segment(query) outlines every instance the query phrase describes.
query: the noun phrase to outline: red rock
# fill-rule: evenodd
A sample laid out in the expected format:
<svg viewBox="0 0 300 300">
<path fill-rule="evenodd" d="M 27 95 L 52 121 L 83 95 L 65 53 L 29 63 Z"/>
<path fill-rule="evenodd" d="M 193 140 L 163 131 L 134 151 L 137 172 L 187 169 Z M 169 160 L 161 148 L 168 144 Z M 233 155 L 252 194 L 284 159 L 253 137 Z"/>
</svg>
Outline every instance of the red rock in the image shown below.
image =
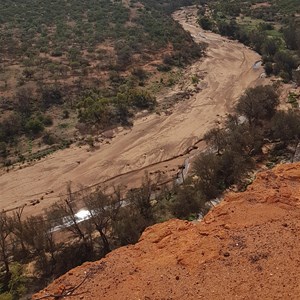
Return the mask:
<svg viewBox="0 0 300 300">
<path fill-rule="evenodd" d="M 106 267 L 92 273 L 91 277 L 75 291 L 87 300 L 98 299 L 104 300 L 165 299 L 229 299 L 300 299 L 300 230 L 300 163 L 297 164 L 281 165 L 270 171 L 259 174 L 253 184 L 243 193 L 231 193 L 198 224 L 193 224 L 185 221 L 173 220 L 152 226 L 145 231 L 137 245 L 119 248 L 102 260 Z M 82 280 L 82 273 L 87 272 L 100 262 L 86 264 L 71 271 L 72 277 L 66 274 L 48 286 L 46 291 L 51 294 L 65 286 L 76 285 Z M 32 299 L 45 295 L 43 290 Z"/>
</svg>

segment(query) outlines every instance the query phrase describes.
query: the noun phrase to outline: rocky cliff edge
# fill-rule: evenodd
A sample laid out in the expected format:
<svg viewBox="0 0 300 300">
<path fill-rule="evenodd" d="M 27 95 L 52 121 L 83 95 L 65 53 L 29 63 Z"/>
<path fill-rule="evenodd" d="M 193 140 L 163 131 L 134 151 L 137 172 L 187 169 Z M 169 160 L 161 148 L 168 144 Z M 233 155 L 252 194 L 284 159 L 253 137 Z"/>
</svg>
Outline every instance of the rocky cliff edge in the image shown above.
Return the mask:
<svg viewBox="0 0 300 300">
<path fill-rule="evenodd" d="M 300 299 L 300 163 L 277 166 L 272 170 L 259 173 L 254 183 L 248 187 L 246 192 L 228 195 L 225 200 L 208 214 L 203 221 L 195 224 L 186 221 L 174 220 L 152 226 L 146 230 L 137 244 L 117 249 L 98 262 L 86 263 L 70 271 L 33 297 L 33 299 L 89 299 L 140 300 L 206 299 Z"/>
</svg>

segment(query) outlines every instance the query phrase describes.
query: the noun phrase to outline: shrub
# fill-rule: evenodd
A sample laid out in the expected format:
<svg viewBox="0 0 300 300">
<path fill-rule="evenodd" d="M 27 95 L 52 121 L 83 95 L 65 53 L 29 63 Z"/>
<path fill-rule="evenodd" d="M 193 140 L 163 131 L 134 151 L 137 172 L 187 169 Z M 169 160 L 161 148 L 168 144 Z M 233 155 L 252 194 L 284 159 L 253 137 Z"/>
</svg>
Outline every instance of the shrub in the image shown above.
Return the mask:
<svg viewBox="0 0 300 300">
<path fill-rule="evenodd" d="M 152 109 L 155 107 L 156 103 L 156 99 L 152 96 L 146 91 L 142 90 L 131 90 L 127 92 L 126 97 L 128 98 L 128 102 L 130 103 L 137 108 L 142 109 Z"/>
<path fill-rule="evenodd" d="M 270 119 L 274 114 L 277 106 L 279 102 L 279 98 L 276 92 L 272 86 L 259 86 L 254 88 L 248 88 L 239 100 L 236 107 L 236 111 L 240 114 L 244 116 L 248 119 L 250 125 L 256 125 L 259 120 L 263 120 Z"/>
<path fill-rule="evenodd" d="M 175 190 L 174 200 L 170 205 L 170 209 L 172 214 L 177 218 L 184 219 L 188 219 L 192 215 L 198 215 L 201 211 L 203 214 L 206 212 L 207 208 L 205 205 L 206 202 L 200 192 L 194 187 L 190 185 L 185 184 L 182 186 L 178 186 Z"/>
<path fill-rule="evenodd" d="M 208 17 L 204 16 L 205 17 L 200 18 L 198 22 L 199 22 L 200 26 L 205 30 L 212 30 L 213 26 L 213 24 L 212 20 Z"/>
<path fill-rule="evenodd" d="M 266 62 L 264 68 L 265 68 L 265 72 L 267 76 L 270 76 L 273 72 L 273 64 L 270 62 Z"/>
<path fill-rule="evenodd" d="M 43 136 L 43 138 L 42 139 L 44 143 L 48 145 L 52 145 L 56 143 L 56 139 L 55 136 L 48 132 Z"/>
<path fill-rule="evenodd" d="M 279 139 L 285 143 L 286 143 L 291 140 L 298 139 L 300 138 L 300 118 L 299 113 L 289 110 L 288 112 L 282 111 L 278 111 L 274 116 L 271 121 L 272 136 L 276 139 Z"/>
<path fill-rule="evenodd" d="M 28 120 L 25 126 L 25 130 L 27 133 L 35 135 L 43 131 L 44 129 L 44 124 L 37 118 L 33 118 Z"/>
</svg>

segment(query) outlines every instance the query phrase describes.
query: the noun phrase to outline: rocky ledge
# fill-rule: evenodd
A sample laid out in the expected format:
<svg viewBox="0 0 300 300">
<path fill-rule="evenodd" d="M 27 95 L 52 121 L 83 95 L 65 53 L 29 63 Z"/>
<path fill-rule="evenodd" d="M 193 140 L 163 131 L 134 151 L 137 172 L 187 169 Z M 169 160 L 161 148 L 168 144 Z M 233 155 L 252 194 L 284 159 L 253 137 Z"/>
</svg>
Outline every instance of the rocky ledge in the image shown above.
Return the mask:
<svg viewBox="0 0 300 300">
<path fill-rule="evenodd" d="M 300 299 L 300 163 L 277 166 L 272 170 L 259 173 L 253 184 L 249 186 L 246 192 L 230 194 L 200 222 L 195 224 L 186 221 L 174 220 L 152 226 L 145 231 L 137 244 L 117 249 L 98 262 L 86 263 L 72 270 L 56 280 L 45 289 L 36 294 L 32 299 L 100 299 L 129 300 L 197 299 Z"/>
</svg>

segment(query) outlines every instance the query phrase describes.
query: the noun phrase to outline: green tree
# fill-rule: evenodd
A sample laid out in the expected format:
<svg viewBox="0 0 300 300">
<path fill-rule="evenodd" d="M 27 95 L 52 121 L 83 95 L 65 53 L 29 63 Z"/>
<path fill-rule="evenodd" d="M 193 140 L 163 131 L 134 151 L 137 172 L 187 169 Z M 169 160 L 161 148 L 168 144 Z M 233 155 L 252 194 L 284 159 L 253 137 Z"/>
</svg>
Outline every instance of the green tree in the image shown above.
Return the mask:
<svg viewBox="0 0 300 300">
<path fill-rule="evenodd" d="M 212 22 L 211 18 L 207 17 L 208 16 L 204 16 L 200 18 L 198 22 L 199 22 L 200 26 L 205 30 L 212 30 L 213 26 L 213 22 Z"/>
<path fill-rule="evenodd" d="M 207 201 L 219 195 L 222 190 L 222 182 L 219 181 L 219 158 L 215 154 L 211 153 L 201 153 L 194 162 L 193 167 L 193 172 L 197 177 L 197 186 Z"/>
<path fill-rule="evenodd" d="M 272 86 L 259 86 L 254 88 L 248 88 L 239 100 L 236 106 L 236 110 L 238 114 L 245 116 L 247 118 L 250 125 L 257 125 L 258 122 L 262 120 L 267 120 L 271 118 L 274 114 L 276 110 L 276 106 L 279 104 L 279 99 L 278 95 Z"/>
<path fill-rule="evenodd" d="M 206 201 L 199 190 L 193 186 L 189 184 L 184 184 L 181 186 L 176 187 L 174 191 L 175 193 L 174 198 L 170 205 L 170 209 L 172 214 L 177 218 L 184 219 L 188 219 L 191 215 L 197 216 L 200 212 L 204 215 L 207 211 L 207 206 L 205 205 Z"/>
<path fill-rule="evenodd" d="M 279 48 L 279 46 L 276 40 L 268 38 L 263 45 L 263 49 L 262 51 L 264 55 L 273 56 L 276 54 Z"/>
<path fill-rule="evenodd" d="M 226 137 L 226 133 L 224 129 L 216 128 L 214 128 L 210 130 L 204 135 L 204 139 L 208 144 L 216 149 L 218 155 L 220 154 L 227 144 Z"/>
<path fill-rule="evenodd" d="M 44 129 L 44 124 L 37 118 L 30 118 L 25 125 L 25 131 L 30 134 L 35 135 L 36 135 L 43 131 Z"/>
<path fill-rule="evenodd" d="M 271 121 L 271 127 L 272 135 L 274 139 L 279 139 L 285 143 L 287 143 L 290 141 L 294 140 L 298 140 L 300 137 L 300 117 L 299 113 L 291 110 L 290 110 L 286 112 L 284 111 L 278 111 L 274 116 Z"/>
</svg>

